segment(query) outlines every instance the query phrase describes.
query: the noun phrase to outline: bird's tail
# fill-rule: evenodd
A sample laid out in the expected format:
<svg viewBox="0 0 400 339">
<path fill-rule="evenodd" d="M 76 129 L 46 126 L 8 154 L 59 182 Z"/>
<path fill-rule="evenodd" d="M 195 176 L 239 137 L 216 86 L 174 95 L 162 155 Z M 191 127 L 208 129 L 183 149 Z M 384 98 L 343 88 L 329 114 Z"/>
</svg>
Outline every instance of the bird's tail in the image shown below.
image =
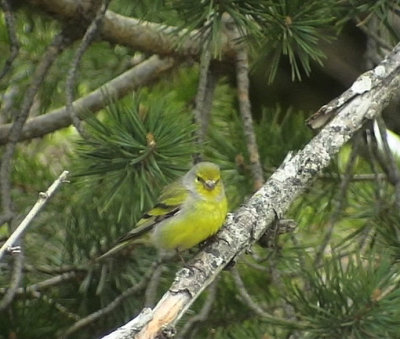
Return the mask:
<svg viewBox="0 0 400 339">
<path fill-rule="evenodd" d="M 113 247 L 105 253 L 101 255 L 95 259 L 96 262 L 104 260 L 104 259 L 112 256 L 119 252 L 123 249 L 129 246 L 133 246 L 142 244 L 143 245 L 149 245 L 149 239 L 145 238 L 141 238 L 133 240 L 130 238 L 125 238 L 127 239 L 119 242 Z"/>
<path fill-rule="evenodd" d="M 132 243 L 128 241 L 124 241 L 119 243 L 113 247 L 105 253 L 96 258 L 95 261 L 100 261 L 111 256 L 112 256 L 126 247 Z"/>
</svg>

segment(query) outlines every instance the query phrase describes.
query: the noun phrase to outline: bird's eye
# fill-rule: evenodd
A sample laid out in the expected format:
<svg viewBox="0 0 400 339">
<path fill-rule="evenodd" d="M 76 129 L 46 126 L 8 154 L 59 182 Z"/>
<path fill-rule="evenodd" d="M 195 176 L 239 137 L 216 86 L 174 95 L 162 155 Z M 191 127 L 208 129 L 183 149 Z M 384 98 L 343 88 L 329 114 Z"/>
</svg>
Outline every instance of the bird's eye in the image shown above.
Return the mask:
<svg viewBox="0 0 400 339">
<path fill-rule="evenodd" d="M 204 180 L 199 176 L 196 177 L 196 182 L 201 182 Z"/>
</svg>

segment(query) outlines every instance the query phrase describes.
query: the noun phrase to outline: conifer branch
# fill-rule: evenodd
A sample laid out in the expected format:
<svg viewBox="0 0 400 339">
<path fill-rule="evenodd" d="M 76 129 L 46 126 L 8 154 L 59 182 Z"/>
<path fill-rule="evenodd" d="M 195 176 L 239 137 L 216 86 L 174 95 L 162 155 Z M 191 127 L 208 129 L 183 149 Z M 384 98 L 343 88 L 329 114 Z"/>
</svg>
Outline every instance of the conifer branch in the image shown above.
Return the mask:
<svg viewBox="0 0 400 339">
<path fill-rule="evenodd" d="M 82 39 L 80 46 L 76 52 L 71 64 L 68 74 L 66 84 L 66 105 L 67 111 L 71 117 L 72 123 L 81 136 L 85 136 L 79 117 L 73 105 L 74 97 L 74 90 L 78 67 L 83 55 L 98 34 L 99 28 L 104 17 L 106 11 L 111 0 L 103 0 L 102 4 L 99 9 L 94 19 L 89 26 L 86 31 Z"/>
<path fill-rule="evenodd" d="M 6 251 L 8 251 L 15 244 L 26 229 L 30 224 L 31 222 L 36 216 L 48 201 L 53 195 L 60 185 L 65 182 L 69 171 L 64 171 L 53 183 L 46 192 L 40 192 L 38 200 L 27 215 L 11 235 L 3 245 L 0 249 L 0 261 Z"/>
<path fill-rule="evenodd" d="M 16 32 L 15 23 L 15 19 L 10 5 L 9 0 L 1 0 L 0 5 L 4 13 L 6 26 L 9 39 L 10 43 L 10 55 L 4 64 L 3 68 L 0 72 L 0 80 L 8 73 L 11 68 L 13 62 L 17 56 L 19 51 L 20 46 L 18 40 Z"/>
<path fill-rule="evenodd" d="M 133 90 L 138 88 L 154 80 L 177 64 L 172 58 L 167 58 L 161 59 L 154 55 L 142 63 L 123 73 L 87 95 L 73 102 L 73 104 L 80 118 L 89 111 L 93 113 L 103 108 L 109 103 L 109 97 L 117 99 L 121 98 Z M 65 106 L 48 113 L 28 120 L 19 136 L 18 141 L 41 137 L 62 128 L 68 127 L 72 122 L 71 118 Z M 0 126 L 0 145 L 8 142 L 8 135 L 12 125 L 8 124 Z"/>
<path fill-rule="evenodd" d="M 400 43 L 391 52 L 376 68 L 361 75 L 351 88 L 355 93 L 351 100 L 345 100 L 347 96 L 337 98 L 337 102 L 335 118 L 328 124 L 301 150 L 294 155 L 287 158 L 281 166 L 249 200 L 233 214 L 229 215 L 222 230 L 218 234 L 215 241 L 209 244 L 182 269 L 177 274 L 174 282 L 158 303 L 153 310 L 146 309 L 134 319 L 105 338 L 130 338 L 136 334 L 136 338 L 153 338 L 160 333 L 162 329 L 175 324 L 187 310 L 204 289 L 211 283 L 228 263 L 254 243 L 267 231 L 277 215 L 283 216 L 292 203 L 317 177 L 321 170 L 328 166 L 331 160 L 345 143 L 360 129 L 367 120 L 375 118 L 399 91 L 400 87 Z"/>
<path fill-rule="evenodd" d="M 188 33 L 183 31 L 177 34 L 170 34 L 173 32 L 178 33 L 177 27 L 168 26 L 128 17 L 116 13 L 108 10 L 105 15 L 101 32 L 103 39 L 115 44 L 120 44 L 143 52 L 167 56 L 175 55 L 180 56 L 198 57 L 201 49 L 201 40 L 197 31 Z M 67 22 L 81 18 L 81 13 L 87 10 L 87 6 L 92 3 L 89 1 L 85 3 L 66 0 L 60 0 L 56 1 L 50 0 L 26 0 L 24 1 L 40 8 L 54 16 L 59 20 Z M 227 51 L 228 45 L 226 44 L 220 48 Z M 187 36 L 182 35 L 187 34 Z"/>
</svg>

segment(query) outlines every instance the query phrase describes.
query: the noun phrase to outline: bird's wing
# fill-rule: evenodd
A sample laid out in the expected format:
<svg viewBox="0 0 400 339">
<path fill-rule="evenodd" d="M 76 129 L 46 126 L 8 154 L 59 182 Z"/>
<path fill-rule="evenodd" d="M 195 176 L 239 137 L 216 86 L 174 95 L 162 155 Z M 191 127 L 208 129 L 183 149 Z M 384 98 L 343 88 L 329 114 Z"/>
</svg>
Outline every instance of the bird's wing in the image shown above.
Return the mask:
<svg viewBox="0 0 400 339">
<path fill-rule="evenodd" d="M 139 237 L 152 230 L 158 223 L 175 215 L 180 211 L 183 204 L 188 197 L 189 191 L 185 188 L 181 179 L 166 186 L 163 190 L 160 196 L 159 201 L 152 209 L 145 213 L 136 225 L 130 232 L 119 238 L 115 246 L 95 260 L 101 260 L 114 254 L 129 245 L 131 241 Z"/>
<path fill-rule="evenodd" d="M 118 243 L 137 238 L 153 229 L 158 223 L 175 215 L 180 211 L 183 204 L 187 198 L 189 192 L 182 183 L 181 179 L 168 185 L 164 188 L 160 196 L 159 201 L 153 208 L 143 215 L 135 227 L 128 233 L 121 237 L 118 241 Z"/>
</svg>

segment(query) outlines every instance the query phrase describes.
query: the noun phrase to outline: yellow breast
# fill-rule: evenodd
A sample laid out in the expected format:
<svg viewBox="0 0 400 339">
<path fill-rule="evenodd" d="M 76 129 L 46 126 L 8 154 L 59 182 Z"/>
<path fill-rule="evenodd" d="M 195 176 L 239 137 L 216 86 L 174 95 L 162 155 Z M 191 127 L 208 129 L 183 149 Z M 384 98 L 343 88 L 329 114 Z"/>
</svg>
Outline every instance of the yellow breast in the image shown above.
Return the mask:
<svg viewBox="0 0 400 339">
<path fill-rule="evenodd" d="M 221 227 L 225 219 L 227 212 L 227 202 L 225 197 L 219 201 L 200 200 L 195 202 L 188 208 L 184 209 L 177 215 L 160 223 L 156 228 L 153 234 L 153 240 L 157 248 L 168 250 L 184 250 L 193 247 L 216 233 Z"/>
</svg>

